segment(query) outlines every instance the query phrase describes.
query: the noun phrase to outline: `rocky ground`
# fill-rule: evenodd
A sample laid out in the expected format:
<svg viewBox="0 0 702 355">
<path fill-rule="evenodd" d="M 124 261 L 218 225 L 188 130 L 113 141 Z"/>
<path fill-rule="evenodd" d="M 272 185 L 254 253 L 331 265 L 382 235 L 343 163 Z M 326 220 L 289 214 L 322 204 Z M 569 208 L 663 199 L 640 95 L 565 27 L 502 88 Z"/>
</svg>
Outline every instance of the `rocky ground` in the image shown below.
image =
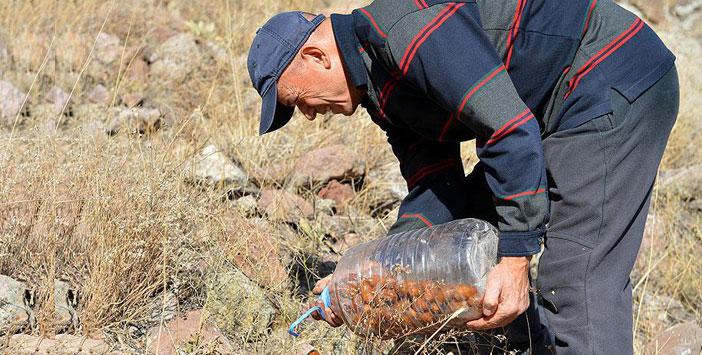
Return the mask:
<svg viewBox="0 0 702 355">
<path fill-rule="evenodd" d="M 270 14 L 290 8 L 336 10 L 354 7 L 321 0 L 263 1 L 255 3 L 206 0 L 202 2 L 134 0 L 122 2 L 57 2 L 45 0 L 32 5 L 14 2 L 0 4 L 0 255 L 0 351 L 11 353 L 333 353 L 380 352 L 393 346 L 309 322 L 304 336 L 293 340 L 285 331 L 307 302 L 312 284 L 333 270 L 336 261 L 352 245 L 382 236 L 397 216 L 397 205 L 407 191 L 382 133 L 361 112 L 350 118 L 328 117 L 309 123 L 297 118 L 280 133 L 256 138 L 259 99 L 245 74 L 245 53 L 255 28 Z M 702 150 L 697 143 L 702 131 L 698 114 L 702 76 L 697 71 L 702 53 L 702 3 L 698 0 L 632 1 L 627 6 L 654 23 L 677 56 L 683 91 L 681 114 L 665 156 L 638 263 L 634 272 L 636 353 L 684 354 L 701 351 L 702 265 L 697 258 L 702 240 Z M 467 168 L 476 162 L 469 143 L 463 149 Z"/>
</svg>

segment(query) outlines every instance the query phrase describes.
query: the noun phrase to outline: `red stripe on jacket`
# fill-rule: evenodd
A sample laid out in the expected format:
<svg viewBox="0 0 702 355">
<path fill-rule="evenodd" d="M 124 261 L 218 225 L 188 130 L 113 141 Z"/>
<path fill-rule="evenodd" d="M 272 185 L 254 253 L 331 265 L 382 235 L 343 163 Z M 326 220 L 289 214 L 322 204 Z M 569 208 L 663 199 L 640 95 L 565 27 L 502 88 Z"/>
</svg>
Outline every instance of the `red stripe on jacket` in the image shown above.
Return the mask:
<svg viewBox="0 0 702 355">
<path fill-rule="evenodd" d="M 416 4 L 419 9 L 424 9 L 428 7 L 428 5 L 425 0 L 414 0 L 415 6 Z"/>
<path fill-rule="evenodd" d="M 368 11 L 363 8 L 358 9 L 364 14 L 365 14 L 372 24 L 378 33 L 382 38 L 386 38 L 387 36 L 380 28 L 373 17 Z"/>
<path fill-rule="evenodd" d="M 484 145 L 489 145 L 494 143 L 512 132 L 520 126 L 532 119 L 535 116 L 527 109 L 509 121 L 504 125 L 497 131 L 493 133 L 489 140 Z"/>
<path fill-rule="evenodd" d="M 494 78 L 497 74 L 506 69 L 503 65 L 501 65 L 496 69 L 489 75 L 469 91 L 463 99 L 457 111 L 459 113 L 461 112 L 467 103 L 468 100 L 483 86 L 488 82 Z"/>
<path fill-rule="evenodd" d="M 571 79 L 569 84 L 570 88 L 566 93 L 564 97 L 567 99 L 576 88 L 583 77 L 591 71 L 604 60 L 626 43 L 643 28 L 644 23 L 641 19 L 637 19 L 630 27 L 598 52 L 576 72 L 575 76 Z"/>
<path fill-rule="evenodd" d="M 585 24 L 582 32 L 581 37 L 583 37 L 587 31 L 591 17 L 592 14 L 597 3 L 597 0 L 592 0 L 592 2 L 588 11 Z"/>
<path fill-rule="evenodd" d="M 433 224 L 423 216 L 422 215 L 418 213 L 413 213 L 415 214 L 404 214 L 399 218 L 416 218 L 420 220 L 428 226 L 433 226 Z"/>
<path fill-rule="evenodd" d="M 407 74 L 410 65 L 419 48 L 423 42 L 451 16 L 461 7 L 465 5 L 465 3 L 455 4 L 457 3 L 452 3 L 444 9 L 415 36 L 405 52 L 399 66 L 403 75 Z"/>
<path fill-rule="evenodd" d="M 407 181 L 408 188 L 411 190 L 419 181 L 430 174 L 437 172 L 456 165 L 456 159 L 449 159 L 434 164 L 428 165 L 422 168 L 418 171 L 411 177 Z"/>
<path fill-rule="evenodd" d="M 534 195 L 546 192 L 545 188 L 538 188 L 540 189 L 530 191 L 526 191 L 519 193 L 503 197 L 499 199 L 506 200 L 512 200 L 512 199 L 524 196 L 530 195 Z"/>
<path fill-rule="evenodd" d="M 510 32 L 510 36 L 508 37 L 507 48 L 507 53 L 505 61 L 505 66 L 508 70 L 511 60 L 514 46 L 514 42 L 518 33 L 526 3 L 527 0 L 519 0 L 516 8 L 514 17 L 512 30 Z"/>
</svg>

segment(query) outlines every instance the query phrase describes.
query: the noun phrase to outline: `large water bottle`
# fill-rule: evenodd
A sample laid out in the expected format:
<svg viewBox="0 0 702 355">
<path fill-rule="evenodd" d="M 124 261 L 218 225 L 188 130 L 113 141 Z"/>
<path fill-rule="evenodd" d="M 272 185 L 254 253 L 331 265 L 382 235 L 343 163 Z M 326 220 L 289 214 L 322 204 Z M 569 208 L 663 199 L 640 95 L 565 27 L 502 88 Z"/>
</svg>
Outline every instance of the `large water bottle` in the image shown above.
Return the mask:
<svg viewBox="0 0 702 355">
<path fill-rule="evenodd" d="M 487 222 L 475 219 L 462 219 L 443 224 L 391 235 L 352 247 L 339 261 L 329 284 L 322 294 L 322 301 L 357 334 L 394 338 L 403 335 L 433 332 L 440 327 L 465 329 L 465 322 L 482 317 L 482 300 L 487 273 L 497 262 L 498 231 Z M 291 327 L 290 333 L 295 335 L 296 322 Z"/>
</svg>

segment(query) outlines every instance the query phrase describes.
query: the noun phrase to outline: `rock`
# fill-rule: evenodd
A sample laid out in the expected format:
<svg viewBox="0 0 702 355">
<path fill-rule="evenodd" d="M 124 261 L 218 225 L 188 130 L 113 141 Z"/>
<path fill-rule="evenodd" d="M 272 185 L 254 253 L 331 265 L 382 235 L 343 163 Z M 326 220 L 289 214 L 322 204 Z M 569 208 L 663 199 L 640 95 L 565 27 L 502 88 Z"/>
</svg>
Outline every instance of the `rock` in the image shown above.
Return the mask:
<svg viewBox="0 0 702 355">
<path fill-rule="evenodd" d="M 201 55 L 200 50 L 192 34 L 188 33 L 182 33 L 168 39 L 153 52 L 149 59 L 151 63 L 151 73 L 158 78 L 170 82 L 181 82 L 198 66 Z"/>
<path fill-rule="evenodd" d="M 212 57 L 218 65 L 224 65 L 228 63 L 230 57 L 227 52 L 226 49 L 216 42 L 212 41 L 209 41 L 204 44 Z"/>
<path fill-rule="evenodd" d="M 334 145 L 310 151 L 303 155 L 296 163 L 293 175 L 293 184 L 296 186 L 316 186 L 325 184 L 333 179 L 341 181 L 347 181 L 362 178 L 365 172 L 365 163 L 360 155 L 352 151 L 344 145 Z"/>
<path fill-rule="evenodd" d="M 251 216 L 255 214 L 257 206 L 257 201 L 255 197 L 251 195 L 247 195 L 237 199 L 233 202 L 235 209 L 241 213 L 246 216 Z"/>
<path fill-rule="evenodd" d="M 224 153 L 220 151 L 213 145 L 208 145 L 198 154 L 186 162 L 184 170 L 188 180 L 200 184 L 223 186 L 238 188 L 245 186 L 248 180 L 247 175 L 243 170 L 232 162 Z"/>
<path fill-rule="evenodd" d="M 333 250 L 338 253 L 350 247 L 363 241 L 360 237 L 362 235 L 369 236 L 374 227 L 374 221 L 371 217 L 348 216 L 334 215 L 336 216 L 318 215 L 317 222 L 323 233 L 331 238 Z"/>
<path fill-rule="evenodd" d="M 122 44 L 119 38 L 113 35 L 106 33 L 102 32 L 98 34 L 96 41 L 93 55 L 95 59 L 103 64 L 109 64 L 113 62 L 120 57 L 122 52 L 123 48 Z"/>
<path fill-rule="evenodd" d="M 146 40 L 149 44 L 158 46 L 160 45 L 170 38 L 174 36 L 179 33 L 177 31 L 171 28 L 160 26 L 154 28 L 146 34 Z"/>
<path fill-rule="evenodd" d="M 283 163 L 276 163 L 258 167 L 253 167 L 252 180 L 259 186 L 268 185 L 272 184 L 283 185 L 288 177 L 288 173 L 290 169 Z"/>
<path fill-rule="evenodd" d="M 408 193 L 407 185 L 400 172 L 399 162 L 393 160 L 393 162 L 370 169 L 364 180 L 364 187 L 368 192 L 369 204 L 371 208 L 373 216 L 382 215 L 397 206 Z"/>
<path fill-rule="evenodd" d="M 667 20 L 668 6 L 668 0 L 631 0 L 631 3 L 635 6 L 654 24 L 659 24 L 664 22 Z"/>
<path fill-rule="evenodd" d="M 347 201 L 351 200 L 355 196 L 355 192 L 351 186 L 347 184 L 342 184 L 335 180 L 331 180 L 328 184 L 319 191 L 318 196 L 323 199 L 330 199 L 336 202 L 337 207 L 342 210 Z"/>
<path fill-rule="evenodd" d="M 6 126 L 12 126 L 17 115 L 20 111 L 26 95 L 21 92 L 10 83 L 6 81 L 0 81 L 0 119 Z"/>
<path fill-rule="evenodd" d="M 261 101 L 261 97 L 256 90 L 250 87 L 246 87 L 242 94 L 242 107 L 244 111 L 248 113 L 257 112 L 260 110 L 259 105 Z"/>
<path fill-rule="evenodd" d="M 690 355 L 702 353 L 702 329 L 694 322 L 685 322 L 674 326 L 664 331 L 651 340 L 645 349 L 645 354 L 670 355 Z"/>
<path fill-rule="evenodd" d="M 269 331 L 269 327 L 277 311 L 267 298 L 265 292 L 235 267 L 210 277 L 207 288 L 208 300 L 206 307 L 210 311 L 215 323 L 224 334 L 238 339 L 255 340 L 265 336 Z"/>
<path fill-rule="evenodd" d="M 25 305 L 24 298 L 26 287 L 24 283 L 15 280 L 7 276 L 0 275 L 0 335 L 13 332 L 24 327 L 28 324 L 30 312 Z"/>
<path fill-rule="evenodd" d="M 78 324 L 78 321 L 75 309 L 77 305 L 77 295 L 75 290 L 73 290 L 67 282 L 59 280 L 55 280 L 54 285 L 54 289 L 55 321 L 54 325 L 58 333 L 72 326 L 77 328 Z"/>
<path fill-rule="evenodd" d="M 12 354 L 117 354 L 117 352 L 109 352 L 110 348 L 104 340 L 100 339 L 95 339 L 65 334 L 56 335 L 53 339 L 22 334 L 15 334 L 10 339 L 8 349 Z"/>
<path fill-rule="evenodd" d="M 268 223 L 253 223 L 246 220 L 236 219 L 231 219 L 231 223 L 226 231 L 227 235 L 233 237 L 228 244 L 230 246 L 228 252 L 232 263 L 250 279 L 256 282 L 261 286 L 271 290 L 285 288 L 288 283 L 287 271 L 282 262 L 282 255 L 278 240 L 275 236 L 276 232 Z"/>
<path fill-rule="evenodd" d="M 271 220 L 280 221 L 296 224 L 303 218 L 311 218 L 314 214 L 314 210 L 311 204 L 299 196 L 289 192 L 280 190 L 263 189 L 257 207 L 261 212 L 266 214 Z"/>
<path fill-rule="evenodd" d="M 110 93 L 106 87 L 100 84 L 98 84 L 88 93 L 87 98 L 89 102 L 99 104 L 108 104 L 111 99 Z"/>
<path fill-rule="evenodd" d="M 631 4 L 635 6 L 642 14 L 654 24 L 665 24 L 674 19 L 674 18 L 669 15 L 674 15 L 679 19 L 683 20 L 698 12 L 702 4 L 699 0 L 630 0 Z"/>
<path fill-rule="evenodd" d="M 356 233 L 346 233 L 343 237 L 336 240 L 332 246 L 332 248 L 336 253 L 341 254 L 345 253 L 348 249 L 359 244 L 363 242 L 362 238 Z"/>
<path fill-rule="evenodd" d="M 663 189 L 675 192 L 680 196 L 682 200 L 687 201 L 699 199 L 702 199 L 702 164 L 695 165 L 683 168 L 666 171 L 661 174 L 659 186 Z"/>
<path fill-rule="evenodd" d="M 54 114 L 58 114 L 61 113 L 68 103 L 70 99 L 70 95 L 60 88 L 61 87 L 54 86 L 49 92 L 46 96 L 45 99 L 48 103 L 52 105 Z"/>
<path fill-rule="evenodd" d="M 132 60 L 127 69 L 126 76 L 129 80 L 135 82 L 145 84 L 148 82 L 148 76 L 150 69 L 148 64 L 142 57 L 137 57 Z"/>
<path fill-rule="evenodd" d="M 8 63 L 11 59 L 9 52 L 5 43 L 1 42 L 0 43 L 0 63 Z"/>
<path fill-rule="evenodd" d="M 233 348 L 226 337 L 212 324 L 207 320 L 206 311 L 199 309 L 188 311 L 183 317 L 176 318 L 163 326 L 155 327 L 150 330 L 147 337 L 147 347 L 150 354 L 164 355 L 179 354 L 187 349 L 187 353 L 208 354 L 227 354 L 233 352 Z"/>
<path fill-rule="evenodd" d="M 132 108 L 138 106 L 143 102 L 144 98 L 143 94 L 142 94 L 138 92 L 132 92 L 134 93 L 129 93 L 122 96 L 122 101 L 127 107 Z"/>
<path fill-rule="evenodd" d="M 151 299 L 147 306 L 149 311 L 148 321 L 154 324 L 158 324 L 172 320 L 176 314 L 178 306 L 178 299 L 174 293 L 169 290 L 162 292 Z"/>
<path fill-rule="evenodd" d="M 676 299 L 662 294 L 656 294 L 646 293 L 640 301 L 643 305 L 640 316 L 643 321 L 662 324 L 665 326 L 669 326 L 681 322 L 694 320 L 694 315 L 690 314 L 682 303 Z"/>
<path fill-rule="evenodd" d="M 325 199 L 317 197 L 315 200 L 315 209 L 320 212 L 322 213 L 330 216 L 336 214 L 337 209 L 337 205 L 336 201 L 329 199 Z"/>
<path fill-rule="evenodd" d="M 136 108 L 129 108 L 119 112 L 109 125 L 107 130 L 107 134 L 114 135 L 124 130 L 131 134 L 146 134 L 156 132 L 161 126 L 161 113 L 158 109 Z"/>
</svg>

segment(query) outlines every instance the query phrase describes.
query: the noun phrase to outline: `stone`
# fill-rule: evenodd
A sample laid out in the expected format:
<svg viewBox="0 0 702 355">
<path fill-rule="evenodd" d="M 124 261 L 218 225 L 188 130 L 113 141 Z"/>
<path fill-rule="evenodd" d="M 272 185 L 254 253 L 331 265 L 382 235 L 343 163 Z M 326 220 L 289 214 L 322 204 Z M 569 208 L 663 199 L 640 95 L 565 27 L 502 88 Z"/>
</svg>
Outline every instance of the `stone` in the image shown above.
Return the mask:
<svg viewBox="0 0 702 355">
<path fill-rule="evenodd" d="M 88 338 L 74 335 L 64 334 L 59 334 L 52 338 L 47 338 L 22 334 L 16 334 L 11 337 L 9 341 L 8 352 L 15 354 L 118 354 L 118 352 L 111 352 L 108 344 L 102 339 Z"/>
<path fill-rule="evenodd" d="M 189 33 L 182 33 L 169 38 L 157 48 L 151 55 L 149 59 L 151 63 L 151 74 L 160 79 L 171 82 L 181 82 L 198 66 L 201 57 L 201 53 L 193 35 Z"/>
<path fill-rule="evenodd" d="M 137 57 L 132 60 L 127 69 L 126 76 L 129 80 L 135 82 L 145 84 L 148 82 L 148 77 L 150 70 L 148 63 L 141 57 Z"/>
<path fill-rule="evenodd" d="M 7 47 L 5 43 L 1 42 L 0 43 L 0 63 L 8 63 L 11 58 Z"/>
<path fill-rule="evenodd" d="M 298 195 L 285 191 L 279 190 L 263 189 L 258 203 L 258 210 L 267 215 L 271 220 L 291 223 L 296 224 L 303 218 L 311 218 L 314 214 L 314 209 L 311 204 Z"/>
<path fill-rule="evenodd" d="M 322 213 L 330 216 L 336 214 L 337 208 L 337 202 L 333 200 L 329 199 L 325 199 L 317 197 L 315 200 L 315 209 L 320 212 Z"/>
<path fill-rule="evenodd" d="M 331 238 L 332 248 L 335 252 L 339 253 L 358 243 L 362 242 L 360 235 L 369 236 L 374 227 L 374 219 L 370 217 L 352 216 L 347 216 L 337 215 L 331 216 L 320 214 L 316 220 L 322 232 Z"/>
<path fill-rule="evenodd" d="M 121 99 L 122 99 L 122 101 L 127 107 L 132 108 L 141 105 L 144 99 L 144 95 L 138 92 L 134 92 L 132 93 L 128 93 L 123 95 Z"/>
<path fill-rule="evenodd" d="M 659 185 L 662 189 L 677 193 L 683 201 L 689 201 L 698 199 L 702 199 L 702 164 L 698 164 L 687 167 L 666 171 L 661 174 Z"/>
<path fill-rule="evenodd" d="M 369 192 L 367 195 L 368 201 L 374 216 L 383 214 L 390 211 L 397 206 L 408 193 L 407 185 L 400 172 L 399 162 L 395 161 L 369 169 L 369 171 L 364 180 L 364 188 Z"/>
<path fill-rule="evenodd" d="M 342 184 L 336 180 L 331 180 L 328 184 L 319 191 L 318 196 L 323 199 L 330 199 L 335 201 L 338 208 L 343 209 L 343 206 L 350 200 L 354 198 L 355 194 L 354 190 L 350 185 L 346 184 Z"/>
<path fill-rule="evenodd" d="M 148 310 L 148 321 L 151 323 L 157 324 L 170 321 L 175 317 L 178 306 L 178 299 L 172 291 L 168 290 L 157 295 L 150 300 L 147 306 Z"/>
<path fill-rule="evenodd" d="M 678 300 L 672 297 L 662 294 L 645 293 L 640 301 L 643 305 L 640 315 L 642 321 L 653 323 L 659 323 L 668 326 L 681 322 L 694 320 L 694 315 L 690 314 L 682 303 Z"/>
<path fill-rule="evenodd" d="M 122 131 L 126 131 L 131 134 L 146 134 L 156 132 L 161 126 L 161 112 L 157 109 L 152 109 L 142 108 L 131 108 L 125 109 L 119 112 L 109 125 L 107 131 L 107 135 L 114 135 Z"/>
<path fill-rule="evenodd" d="M 66 281 L 56 280 L 54 282 L 54 298 L 55 312 L 54 310 L 55 320 L 54 325 L 57 332 L 60 332 L 72 326 L 77 327 L 78 325 L 78 321 L 75 309 L 77 305 L 77 297 L 76 290 L 72 289 L 70 285 Z"/>
<path fill-rule="evenodd" d="M 186 162 L 184 170 L 186 175 L 186 179 L 192 182 L 199 184 L 222 186 L 237 188 L 243 187 L 247 184 L 248 178 L 246 172 L 235 164 L 226 155 L 213 145 L 208 145 L 198 154 Z"/>
<path fill-rule="evenodd" d="M 56 115 L 63 111 L 64 107 L 66 107 L 70 99 L 70 95 L 58 86 L 54 86 L 46 95 L 45 99 L 48 103 L 52 105 L 53 111 Z"/>
<path fill-rule="evenodd" d="M 346 233 L 343 237 L 336 240 L 332 246 L 332 248 L 336 253 L 341 254 L 345 253 L 349 249 L 352 247 L 362 243 L 363 241 L 359 235 L 355 233 Z"/>
<path fill-rule="evenodd" d="M 12 126 L 17 115 L 21 109 L 26 95 L 16 88 L 10 82 L 4 81 L 0 81 L 0 119 L 6 126 Z"/>
<path fill-rule="evenodd" d="M 213 41 L 207 41 L 204 46 L 208 49 L 209 53 L 218 65 L 224 65 L 228 63 L 230 57 L 227 52 L 225 48 L 218 43 Z"/>
<path fill-rule="evenodd" d="M 288 177 L 290 169 L 283 163 L 275 163 L 259 167 L 254 167 L 252 173 L 252 180 L 259 186 L 275 184 L 279 185 L 283 185 Z"/>
<path fill-rule="evenodd" d="M 95 59 L 103 64 L 110 64 L 119 58 L 122 54 L 123 46 L 119 38 L 114 35 L 102 32 L 97 35 L 94 52 L 93 54 Z"/>
<path fill-rule="evenodd" d="M 107 88 L 101 84 L 98 84 L 92 88 L 88 93 L 87 98 L 89 102 L 97 104 L 103 104 L 107 105 L 111 99 L 111 96 Z"/>
<path fill-rule="evenodd" d="M 631 0 L 631 3 L 639 9 L 644 15 L 648 19 L 654 24 L 658 24 L 663 23 L 667 20 L 668 6 L 669 0 Z"/>
<path fill-rule="evenodd" d="M 9 277 L 4 275 L 0 275 L 0 335 L 8 333 L 12 333 L 26 326 L 29 321 L 30 311 L 25 305 L 24 298 L 26 285 Z"/>
<path fill-rule="evenodd" d="M 233 218 L 226 232 L 231 237 L 228 250 L 229 258 L 236 267 L 244 273 L 247 277 L 266 289 L 273 290 L 285 288 L 288 283 L 287 271 L 282 261 L 281 249 L 273 228 L 267 223 L 254 223 L 244 220 Z"/>
<path fill-rule="evenodd" d="M 649 342 L 644 351 L 645 354 L 668 355 L 690 355 L 702 353 L 702 328 L 694 322 L 690 321 L 676 325 L 662 332 Z"/>
<path fill-rule="evenodd" d="M 213 354 L 211 353 L 223 354 L 232 353 L 234 349 L 226 337 L 212 324 L 207 319 L 207 312 L 202 309 L 196 309 L 187 312 L 186 314 L 173 320 L 162 326 L 155 327 L 149 330 L 147 337 L 147 348 L 150 354 L 162 355 L 179 354 L 185 352 L 192 353 Z"/>
<path fill-rule="evenodd" d="M 245 216 L 250 216 L 255 215 L 258 202 L 254 196 L 250 195 L 246 195 L 237 199 L 233 202 L 235 209 Z"/>
<path fill-rule="evenodd" d="M 269 332 L 270 326 L 277 311 L 268 299 L 265 292 L 257 285 L 246 277 L 244 273 L 233 267 L 222 272 L 213 274 L 208 281 L 207 292 L 208 301 L 206 307 L 219 329 L 227 336 L 239 339 L 254 340 L 260 339 Z"/>
<path fill-rule="evenodd" d="M 333 145 L 313 150 L 306 153 L 298 159 L 293 172 L 293 184 L 296 186 L 309 186 L 313 187 L 323 185 L 334 179 L 341 181 L 347 181 L 359 179 L 363 177 L 365 173 L 365 163 L 361 156 L 354 152 L 344 145 Z"/>
</svg>

